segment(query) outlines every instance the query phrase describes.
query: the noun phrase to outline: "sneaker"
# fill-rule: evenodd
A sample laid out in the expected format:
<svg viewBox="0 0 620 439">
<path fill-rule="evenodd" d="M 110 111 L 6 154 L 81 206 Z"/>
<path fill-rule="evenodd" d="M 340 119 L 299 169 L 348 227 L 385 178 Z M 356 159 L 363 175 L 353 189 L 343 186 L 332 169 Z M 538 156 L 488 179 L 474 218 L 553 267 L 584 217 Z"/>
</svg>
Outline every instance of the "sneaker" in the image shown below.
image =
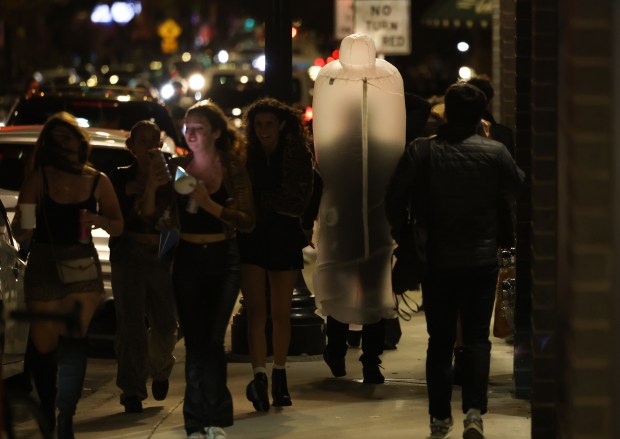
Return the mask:
<svg viewBox="0 0 620 439">
<path fill-rule="evenodd" d="M 473 417 L 467 417 L 464 421 L 464 426 L 463 439 L 484 439 L 483 430 L 483 423 L 481 418 L 475 416 Z"/>
<path fill-rule="evenodd" d="M 121 402 L 125 409 L 125 413 L 142 413 L 143 411 L 142 402 L 136 397 L 128 397 L 124 398 L 122 402 Z"/>
<path fill-rule="evenodd" d="M 256 411 L 268 411 L 270 405 L 268 395 L 268 380 L 265 373 L 260 372 L 256 374 L 253 380 L 246 386 L 246 396 L 248 400 L 252 402 Z"/>
<path fill-rule="evenodd" d="M 152 387 L 151 389 L 153 398 L 158 401 L 162 401 L 166 398 L 169 388 L 169 382 L 166 378 L 166 380 L 154 381 L 152 383 Z"/>
<path fill-rule="evenodd" d="M 452 429 L 454 425 L 452 416 L 443 420 L 431 417 L 431 421 L 430 426 L 431 434 L 428 439 L 440 439 L 447 438 L 449 433 Z"/>
<path fill-rule="evenodd" d="M 205 439 L 205 435 L 201 432 L 199 431 L 191 433 L 186 437 L 189 439 Z"/>
<path fill-rule="evenodd" d="M 227 437 L 226 433 L 225 432 L 221 427 L 213 426 L 211 427 L 206 427 L 205 429 L 206 439 L 226 439 Z"/>
</svg>

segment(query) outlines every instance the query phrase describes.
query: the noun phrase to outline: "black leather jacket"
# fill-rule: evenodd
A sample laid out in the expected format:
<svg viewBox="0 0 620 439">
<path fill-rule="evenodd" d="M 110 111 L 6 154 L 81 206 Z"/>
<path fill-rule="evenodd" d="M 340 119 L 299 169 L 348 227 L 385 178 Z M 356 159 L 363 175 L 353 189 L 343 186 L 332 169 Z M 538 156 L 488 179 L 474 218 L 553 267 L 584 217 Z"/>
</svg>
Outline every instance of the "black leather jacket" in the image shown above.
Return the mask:
<svg viewBox="0 0 620 439">
<path fill-rule="evenodd" d="M 414 203 L 426 205 L 425 221 L 428 231 L 427 254 L 429 269 L 447 269 L 477 267 L 497 264 L 498 238 L 501 232 L 499 214 L 512 206 L 525 175 L 517 166 L 505 146 L 498 142 L 473 133 L 454 131 L 443 125 L 437 135 L 426 139 L 417 139 L 408 145 L 389 183 L 385 200 L 386 213 L 392 229 L 393 236 L 396 236 L 405 219 L 414 181 L 421 168 L 427 163 L 429 180 L 424 190 L 414 198 Z M 424 155 L 424 141 L 428 144 L 428 163 L 420 154 Z"/>
</svg>

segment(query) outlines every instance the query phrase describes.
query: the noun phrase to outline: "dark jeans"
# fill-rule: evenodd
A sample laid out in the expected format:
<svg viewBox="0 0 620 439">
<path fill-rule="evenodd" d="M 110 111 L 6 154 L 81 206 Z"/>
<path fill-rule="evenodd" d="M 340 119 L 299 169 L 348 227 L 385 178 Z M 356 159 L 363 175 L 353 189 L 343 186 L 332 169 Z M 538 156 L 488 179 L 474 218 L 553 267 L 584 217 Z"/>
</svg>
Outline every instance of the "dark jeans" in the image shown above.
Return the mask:
<svg viewBox="0 0 620 439">
<path fill-rule="evenodd" d="M 457 319 L 460 313 L 463 338 L 463 356 L 462 409 L 465 414 L 470 408 L 480 409 L 483 414 L 487 411 L 487 394 L 491 344 L 489 340 L 489 328 L 493 309 L 498 271 L 495 265 L 480 268 L 442 271 L 431 270 L 422 284 L 423 300 L 429 337 L 426 365 L 426 373 L 429 401 L 429 412 L 432 417 L 443 419 L 451 416 L 451 402 L 452 389 L 451 366 L 456 333 Z"/>
<path fill-rule="evenodd" d="M 233 413 L 232 398 L 227 386 L 227 365 L 224 350 L 224 337 L 238 295 L 240 278 L 240 261 L 237 243 L 235 239 L 211 244 L 193 244 L 181 241 L 175 255 L 173 267 L 173 280 L 180 325 L 185 338 L 186 358 L 186 387 L 183 411 L 186 431 L 188 435 L 209 426 L 227 427 L 233 424 Z"/>
<path fill-rule="evenodd" d="M 363 325 L 362 334 L 362 349 L 363 355 L 361 359 L 363 362 L 367 361 L 374 364 L 380 364 L 379 356 L 383 353 L 385 334 L 385 321 L 383 319 L 376 323 Z M 326 325 L 327 344 L 326 348 L 332 357 L 341 357 L 346 355 L 349 324 L 341 322 L 328 315 Z"/>
<path fill-rule="evenodd" d="M 175 360 L 173 353 L 177 340 L 177 318 L 173 293 L 171 270 L 171 257 L 158 258 L 158 247 L 151 247 L 125 239 L 120 239 L 111 250 L 112 284 L 114 293 L 117 324 L 115 347 L 118 362 L 117 385 L 122 390 L 121 403 L 128 397 L 136 397 L 143 401 L 147 396 L 146 382 L 149 375 L 156 381 L 168 380 Z M 145 318 L 149 323 L 148 329 L 145 323 Z"/>
</svg>

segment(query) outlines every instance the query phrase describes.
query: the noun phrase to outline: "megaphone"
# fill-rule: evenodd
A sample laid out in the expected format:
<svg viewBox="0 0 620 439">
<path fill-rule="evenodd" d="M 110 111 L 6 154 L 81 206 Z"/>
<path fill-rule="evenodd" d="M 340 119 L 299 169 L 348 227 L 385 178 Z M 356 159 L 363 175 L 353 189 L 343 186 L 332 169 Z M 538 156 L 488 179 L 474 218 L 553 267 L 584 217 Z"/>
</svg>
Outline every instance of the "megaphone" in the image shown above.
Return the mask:
<svg viewBox="0 0 620 439">
<path fill-rule="evenodd" d="M 177 167 L 175 175 L 174 184 L 174 188 L 176 192 L 182 195 L 187 195 L 194 191 L 197 184 L 197 179 L 193 176 L 189 175 L 185 169 L 181 167 Z"/>
</svg>

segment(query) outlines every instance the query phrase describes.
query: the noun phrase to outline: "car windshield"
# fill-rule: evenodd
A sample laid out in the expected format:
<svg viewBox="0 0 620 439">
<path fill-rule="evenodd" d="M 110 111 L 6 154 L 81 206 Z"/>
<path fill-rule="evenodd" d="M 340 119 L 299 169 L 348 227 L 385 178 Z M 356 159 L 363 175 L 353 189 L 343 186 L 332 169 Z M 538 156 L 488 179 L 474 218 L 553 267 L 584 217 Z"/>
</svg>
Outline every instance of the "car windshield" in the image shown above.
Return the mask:
<svg viewBox="0 0 620 439">
<path fill-rule="evenodd" d="M 124 102 L 113 100 L 83 99 L 73 99 L 50 97 L 21 100 L 7 121 L 7 125 L 35 125 L 44 124 L 50 116 L 60 111 L 66 111 L 76 116 L 82 125 L 99 128 L 118 129 L 130 131 L 134 124 L 141 120 L 152 120 L 175 141 L 175 145 L 181 145 L 180 137 L 173 124 L 172 119 L 164 107 L 154 103 L 139 101 Z"/>
<path fill-rule="evenodd" d="M 19 191 L 22 185 L 31 156 L 33 149 L 33 145 L 13 144 L 0 144 L 0 188 L 13 191 Z M 90 162 L 95 168 L 107 174 L 116 167 L 129 165 L 134 161 L 134 157 L 127 149 L 121 148 L 102 148 L 94 147 L 91 151 Z"/>
</svg>

